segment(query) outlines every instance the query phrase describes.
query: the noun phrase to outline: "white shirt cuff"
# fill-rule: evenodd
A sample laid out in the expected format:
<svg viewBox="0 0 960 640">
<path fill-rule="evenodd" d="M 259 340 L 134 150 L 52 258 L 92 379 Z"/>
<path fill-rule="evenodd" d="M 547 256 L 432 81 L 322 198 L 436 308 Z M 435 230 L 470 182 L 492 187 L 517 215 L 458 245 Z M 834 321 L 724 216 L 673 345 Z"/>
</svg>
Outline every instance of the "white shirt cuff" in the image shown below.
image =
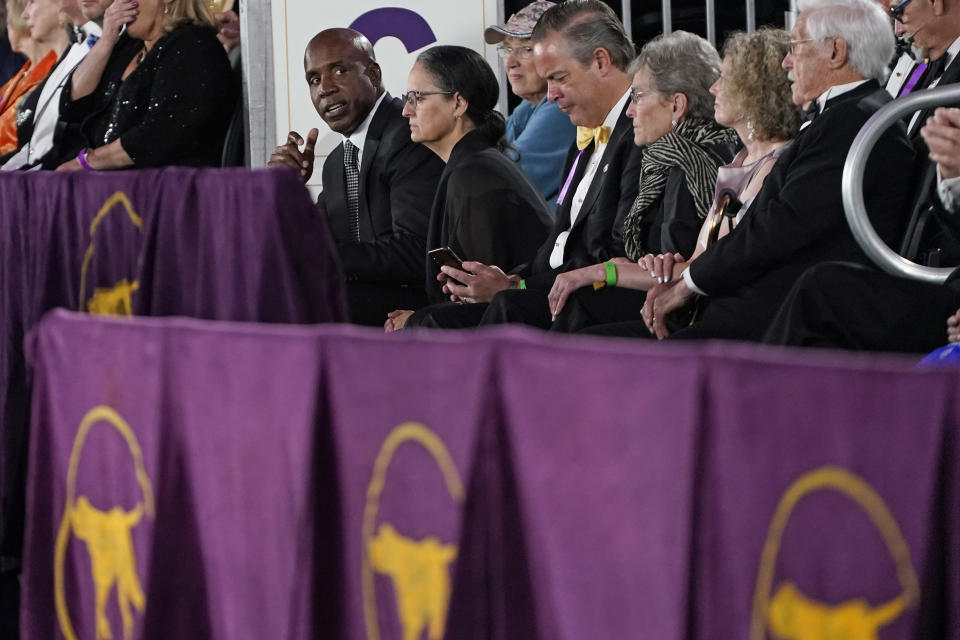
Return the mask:
<svg viewBox="0 0 960 640">
<path fill-rule="evenodd" d="M 950 178 L 942 178 L 938 165 L 937 172 L 937 186 L 938 194 L 943 205 L 948 212 L 955 213 L 960 207 L 960 177 Z"/>
<path fill-rule="evenodd" d="M 704 296 L 708 295 L 695 284 L 690 273 L 690 268 L 688 267 L 683 270 L 681 275 L 687 286 L 690 290 L 697 294 Z"/>
</svg>

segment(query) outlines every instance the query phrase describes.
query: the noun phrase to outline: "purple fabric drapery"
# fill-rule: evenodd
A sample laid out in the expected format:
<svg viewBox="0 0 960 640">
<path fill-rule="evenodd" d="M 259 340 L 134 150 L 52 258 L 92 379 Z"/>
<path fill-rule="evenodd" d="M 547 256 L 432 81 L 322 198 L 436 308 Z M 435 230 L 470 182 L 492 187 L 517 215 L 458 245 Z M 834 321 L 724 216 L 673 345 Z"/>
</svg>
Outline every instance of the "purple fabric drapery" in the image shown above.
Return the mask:
<svg viewBox="0 0 960 640">
<path fill-rule="evenodd" d="M 384 336 L 347 327 L 299 329 L 143 319 L 120 322 L 58 312 L 45 319 L 30 345 L 36 376 L 31 436 L 23 625 L 26 639 L 56 636 L 64 610 L 79 637 L 93 637 L 99 611 L 115 637 L 152 638 L 184 636 L 379 639 L 446 638 L 815 638 L 958 638 L 960 532 L 957 463 L 958 372 L 914 371 L 895 359 L 807 357 L 729 345 L 664 348 L 660 345 L 554 339 L 518 331 Z M 126 560 L 98 610 L 90 544 L 98 540 Z M 120 591 L 126 591 L 127 628 Z"/>
<path fill-rule="evenodd" d="M 123 315 L 179 315 L 210 319 L 258 322 L 313 323 L 345 320 L 344 290 L 335 251 L 325 218 L 317 213 L 307 192 L 289 171 L 201 170 L 172 168 L 161 171 L 0 175 L 0 450 L 0 572 L 15 566 L 20 544 L 18 514 L 22 512 L 23 449 L 29 392 L 22 347 L 24 336 L 46 311 L 55 307 Z"/>
</svg>

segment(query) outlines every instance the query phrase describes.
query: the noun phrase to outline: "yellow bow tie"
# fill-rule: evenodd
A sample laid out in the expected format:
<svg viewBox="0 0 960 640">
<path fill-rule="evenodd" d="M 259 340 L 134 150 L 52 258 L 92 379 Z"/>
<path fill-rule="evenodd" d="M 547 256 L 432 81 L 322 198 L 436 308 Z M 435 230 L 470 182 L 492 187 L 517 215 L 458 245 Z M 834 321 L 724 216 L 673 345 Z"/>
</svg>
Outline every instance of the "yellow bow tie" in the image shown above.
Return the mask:
<svg viewBox="0 0 960 640">
<path fill-rule="evenodd" d="M 591 140 L 595 142 L 595 147 L 608 142 L 610 135 L 610 128 L 605 126 L 601 126 L 593 128 L 577 126 L 577 134 L 576 143 L 579 150 L 583 150 L 590 144 Z"/>
</svg>

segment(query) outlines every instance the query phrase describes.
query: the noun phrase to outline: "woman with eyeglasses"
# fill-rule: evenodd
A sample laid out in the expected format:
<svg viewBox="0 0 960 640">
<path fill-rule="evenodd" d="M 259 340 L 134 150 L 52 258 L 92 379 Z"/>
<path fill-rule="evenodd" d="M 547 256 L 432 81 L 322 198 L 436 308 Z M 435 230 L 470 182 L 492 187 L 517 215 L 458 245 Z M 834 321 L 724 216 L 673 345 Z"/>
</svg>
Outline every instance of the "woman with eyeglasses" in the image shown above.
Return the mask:
<svg viewBox="0 0 960 640">
<path fill-rule="evenodd" d="M 743 146 L 729 164 L 719 167 L 715 186 L 711 188 L 712 203 L 691 254 L 680 252 L 646 253 L 636 262 L 620 262 L 615 265 L 616 287 L 650 292 L 642 311 L 634 307 L 630 312 L 635 319 L 621 318 L 587 328 L 585 332 L 597 334 L 648 337 L 649 316 L 647 311 L 659 285 L 668 283 L 679 277 L 688 264 L 733 229 L 748 211 L 749 207 L 778 158 L 787 148 L 799 129 L 802 118 L 801 110 L 792 102 L 790 82 L 780 64 L 791 46 L 789 33 L 778 29 L 762 29 L 752 34 L 734 33 L 726 42 L 720 75 L 709 89 L 714 98 L 713 110 L 716 123 L 736 131 Z M 554 289 L 562 296 L 550 299 L 551 305 L 558 305 L 563 318 L 564 303 L 570 304 L 570 288 L 578 282 L 562 282 L 559 277 Z M 602 280 L 606 274 L 603 265 L 594 265 L 591 273 L 580 274 L 588 281 Z"/>
<path fill-rule="evenodd" d="M 522 100 L 507 119 L 506 138 L 516 149 L 516 161 L 545 198 L 551 212 L 555 212 L 565 159 L 576 136 L 576 128 L 555 102 L 547 101 L 547 81 L 540 77 L 535 67 L 531 39 L 533 29 L 541 15 L 556 3 L 544 1 L 530 3 L 512 16 L 503 24 L 488 27 L 484 33 L 486 43 L 496 45 L 504 66 L 511 91 Z"/>
<path fill-rule="evenodd" d="M 506 120 L 494 109 L 499 95 L 498 83 L 487 62 L 475 51 L 459 46 L 435 46 L 420 54 L 409 75 L 403 115 L 409 119 L 412 140 L 422 144 L 438 155 L 445 163 L 431 209 L 427 235 L 427 248 L 432 249 L 448 247 L 460 258 L 497 266 L 507 272 L 532 259 L 547 234 L 550 218 L 545 201 L 529 179 L 507 155 L 511 147 L 504 137 Z M 432 260 L 427 258 L 426 290 L 432 303 L 444 300 L 442 285 L 446 278 Z M 384 329 L 393 331 L 403 327 L 413 311 L 397 310 L 389 314 Z"/>
</svg>

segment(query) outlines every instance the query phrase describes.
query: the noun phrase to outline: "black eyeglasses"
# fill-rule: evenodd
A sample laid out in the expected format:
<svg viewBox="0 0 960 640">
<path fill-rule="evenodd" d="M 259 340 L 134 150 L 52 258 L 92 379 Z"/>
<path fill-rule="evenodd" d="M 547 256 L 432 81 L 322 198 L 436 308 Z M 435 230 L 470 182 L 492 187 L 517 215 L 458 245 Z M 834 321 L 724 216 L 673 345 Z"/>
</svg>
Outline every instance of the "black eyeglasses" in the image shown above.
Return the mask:
<svg viewBox="0 0 960 640">
<path fill-rule="evenodd" d="M 906 7 L 912 0 L 901 0 L 898 3 L 890 7 L 889 8 L 889 13 L 891 17 L 898 21 L 902 22 L 903 17 Z"/>
<path fill-rule="evenodd" d="M 408 105 L 415 110 L 422 101 L 424 96 L 435 95 L 453 95 L 455 91 L 424 91 L 412 90 L 404 93 L 402 96 L 405 106 Z"/>
</svg>

